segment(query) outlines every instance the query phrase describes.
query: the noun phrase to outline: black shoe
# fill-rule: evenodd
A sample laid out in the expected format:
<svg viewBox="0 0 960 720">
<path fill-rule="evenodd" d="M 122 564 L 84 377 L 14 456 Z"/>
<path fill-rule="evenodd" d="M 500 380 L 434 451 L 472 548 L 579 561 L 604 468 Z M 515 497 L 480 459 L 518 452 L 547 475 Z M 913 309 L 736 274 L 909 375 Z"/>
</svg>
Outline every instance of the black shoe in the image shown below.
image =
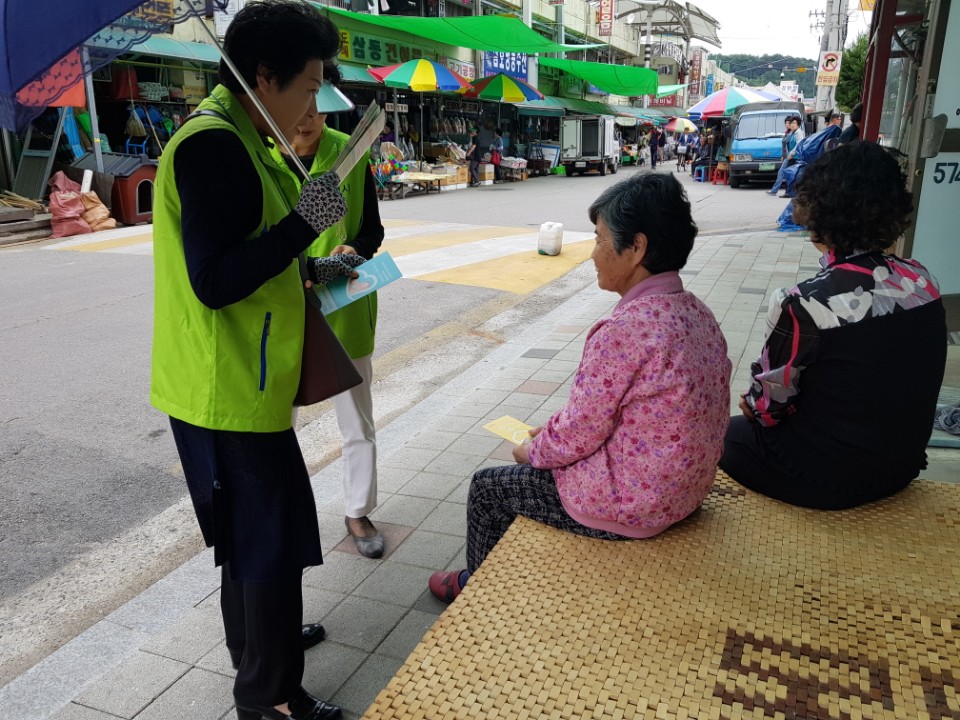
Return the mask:
<svg viewBox="0 0 960 720">
<path fill-rule="evenodd" d="M 307 624 L 302 626 L 302 641 L 303 649 L 307 650 L 315 646 L 325 639 L 325 629 L 323 625 L 319 623 Z"/>
<path fill-rule="evenodd" d="M 307 624 L 302 626 L 302 644 L 304 650 L 310 649 L 320 643 L 325 637 L 325 629 L 323 625 L 319 623 Z M 231 663 L 234 670 L 238 670 L 242 657 L 242 651 L 237 651 L 228 648 L 231 659 Z"/>
<path fill-rule="evenodd" d="M 290 714 L 286 715 L 272 707 L 246 707 L 238 704 L 236 708 L 238 720 L 260 720 L 264 718 L 271 720 L 342 720 L 342 709 L 312 696 L 300 687 L 298 696 L 289 702 Z"/>
</svg>

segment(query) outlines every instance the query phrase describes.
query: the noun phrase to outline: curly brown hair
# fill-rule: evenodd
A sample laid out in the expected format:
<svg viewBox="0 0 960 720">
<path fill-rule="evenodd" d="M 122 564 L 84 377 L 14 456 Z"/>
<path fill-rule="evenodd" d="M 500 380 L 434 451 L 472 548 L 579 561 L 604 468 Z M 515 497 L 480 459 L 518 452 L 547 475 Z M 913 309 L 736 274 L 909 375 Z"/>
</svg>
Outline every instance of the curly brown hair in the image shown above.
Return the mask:
<svg viewBox="0 0 960 720">
<path fill-rule="evenodd" d="M 856 142 L 825 153 L 807 167 L 798 183 L 793 215 L 796 222 L 809 228 L 815 240 L 832 247 L 843 254 L 859 251 L 883 250 L 893 245 L 908 227 L 913 206 L 911 193 L 906 189 L 905 179 L 896 160 L 879 145 L 869 142 Z"/>
</svg>

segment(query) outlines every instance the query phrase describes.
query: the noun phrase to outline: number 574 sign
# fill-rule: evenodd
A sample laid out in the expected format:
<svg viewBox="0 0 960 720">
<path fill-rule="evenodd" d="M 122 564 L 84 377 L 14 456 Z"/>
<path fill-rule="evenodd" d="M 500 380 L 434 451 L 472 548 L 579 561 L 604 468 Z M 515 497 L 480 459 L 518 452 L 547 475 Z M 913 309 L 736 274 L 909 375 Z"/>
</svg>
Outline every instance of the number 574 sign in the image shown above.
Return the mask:
<svg viewBox="0 0 960 720">
<path fill-rule="evenodd" d="M 935 184 L 960 184 L 960 162 L 936 162 L 934 165 L 933 180 Z"/>
</svg>

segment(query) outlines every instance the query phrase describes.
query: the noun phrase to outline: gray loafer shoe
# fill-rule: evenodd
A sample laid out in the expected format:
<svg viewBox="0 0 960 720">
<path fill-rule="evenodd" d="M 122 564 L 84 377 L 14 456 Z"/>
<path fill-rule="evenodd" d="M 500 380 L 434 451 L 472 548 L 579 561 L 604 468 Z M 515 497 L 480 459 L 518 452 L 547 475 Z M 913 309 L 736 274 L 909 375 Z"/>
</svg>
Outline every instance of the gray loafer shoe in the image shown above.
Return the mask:
<svg viewBox="0 0 960 720">
<path fill-rule="evenodd" d="M 374 536 L 366 537 L 354 534 L 349 523 L 349 518 L 345 518 L 345 523 L 348 533 L 353 539 L 358 552 L 365 557 L 374 559 L 382 557 L 385 549 L 385 541 L 383 536 L 378 530 Z M 363 518 L 372 529 L 377 530 L 367 518 Z"/>
</svg>

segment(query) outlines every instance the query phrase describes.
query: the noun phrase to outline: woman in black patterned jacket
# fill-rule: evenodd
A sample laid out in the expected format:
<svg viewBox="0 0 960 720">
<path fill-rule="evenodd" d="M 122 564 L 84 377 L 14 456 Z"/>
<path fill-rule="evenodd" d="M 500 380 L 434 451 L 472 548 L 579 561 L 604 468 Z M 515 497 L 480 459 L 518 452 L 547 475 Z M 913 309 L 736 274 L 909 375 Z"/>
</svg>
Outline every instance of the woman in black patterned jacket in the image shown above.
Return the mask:
<svg viewBox="0 0 960 720">
<path fill-rule="evenodd" d="M 823 252 L 821 273 L 789 289 L 780 289 L 771 298 L 768 315 L 768 334 L 761 356 L 751 365 L 752 384 L 740 401 L 741 416 L 731 417 L 720 467 L 746 487 L 791 504 L 828 510 L 852 507 L 896 493 L 910 483 L 926 465 L 926 448 L 946 360 L 946 317 L 936 280 L 920 263 L 887 253 L 908 225 L 912 200 L 897 162 L 878 144 L 858 143 L 827 152 L 807 168 L 795 200 L 794 217 L 810 229 L 814 244 Z"/>
</svg>

